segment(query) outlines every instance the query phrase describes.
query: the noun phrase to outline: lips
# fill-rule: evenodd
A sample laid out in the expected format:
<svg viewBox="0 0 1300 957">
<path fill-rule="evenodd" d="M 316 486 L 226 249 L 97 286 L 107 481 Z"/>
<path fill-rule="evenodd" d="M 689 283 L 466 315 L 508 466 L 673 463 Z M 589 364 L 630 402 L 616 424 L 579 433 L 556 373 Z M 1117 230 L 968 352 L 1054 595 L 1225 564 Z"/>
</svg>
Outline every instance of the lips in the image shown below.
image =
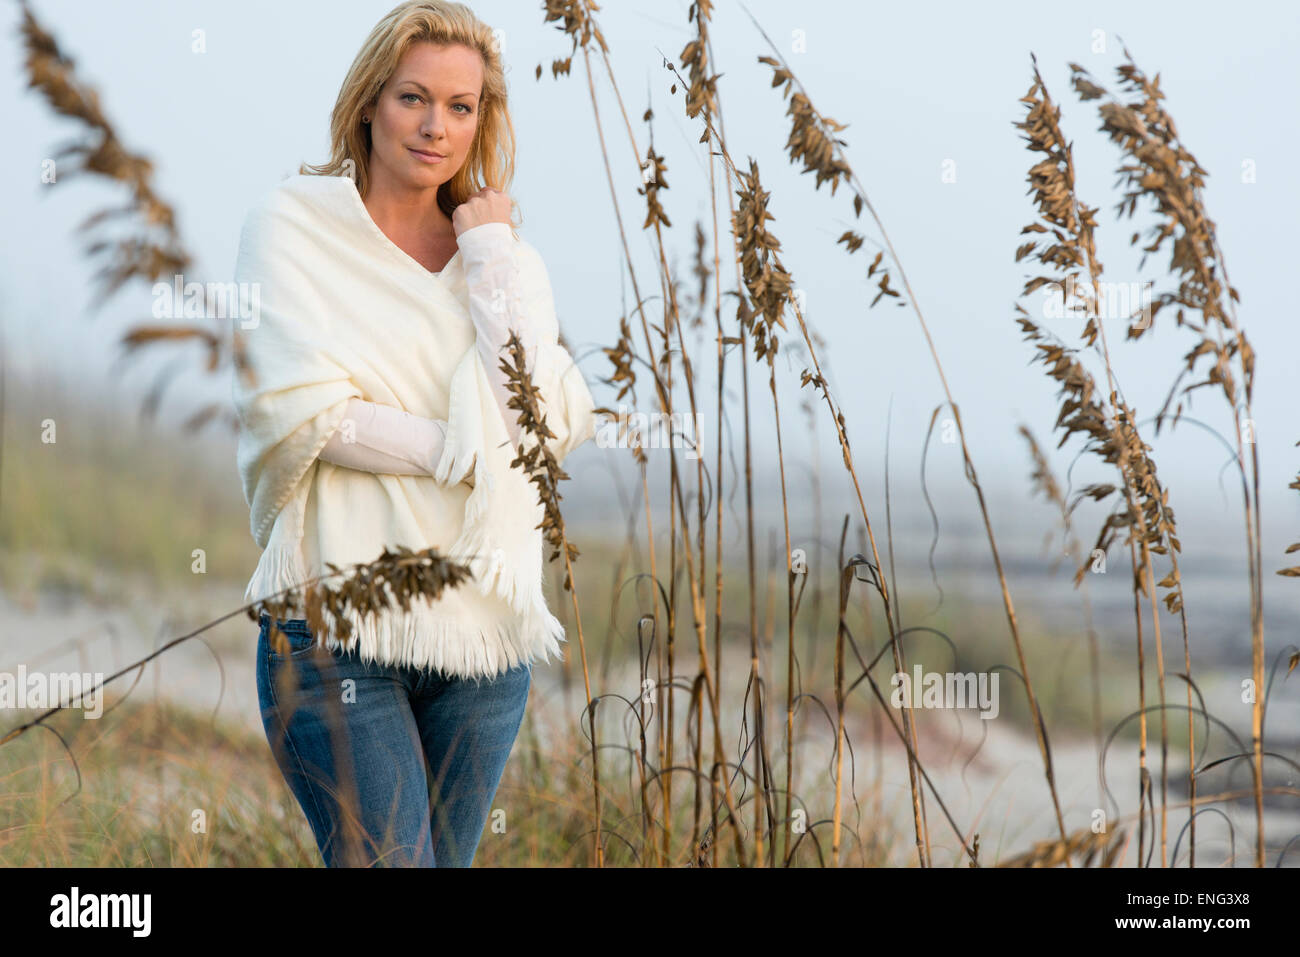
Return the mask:
<svg viewBox="0 0 1300 957">
<path fill-rule="evenodd" d="M 407 149 L 416 157 L 424 162 L 435 163 L 444 160 L 446 155 L 437 153 L 434 151 L 423 151 L 408 147 Z"/>
</svg>

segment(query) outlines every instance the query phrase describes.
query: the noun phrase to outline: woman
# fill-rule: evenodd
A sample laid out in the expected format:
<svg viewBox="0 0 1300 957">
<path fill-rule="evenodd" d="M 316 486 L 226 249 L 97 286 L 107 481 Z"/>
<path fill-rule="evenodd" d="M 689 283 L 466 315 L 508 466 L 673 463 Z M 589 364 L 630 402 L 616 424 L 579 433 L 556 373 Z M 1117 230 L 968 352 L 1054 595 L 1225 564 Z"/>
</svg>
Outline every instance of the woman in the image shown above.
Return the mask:
<svg viewBox="0 0 1300 957">
<path fill-rule="evenodd" d="M 400 4 L 375 26 L 343 83 L 331 120 L 332 159 L 281 183 L 254 206 L 243 227 L 235 279 L 258 295 L 241 337 L 247 373 L 236 377 L 233 396 L 241 421 L 238 460 L 254 538 L 264 551 L 245 598 L 252 603 L 353 563 L 373 562 L 386 547 L 436 548 L 448 558 L 469 565 L 475 582 L 375 615 L 346 614 L 347 628 L 326 614 L 325 634 L 313 634 L 305 617 L 277 621 L 288 648 L 278 651 L 263 611 L 257 653 L 257 683 L 268 742 L 310 824 L 326 865 L 470 866 L 488 818 L 508 828 L 509 809 L 490 806 L 521 721 L 536 657 L 560 656 L 563 627 L 548 609 L 542 590 L 541 506 L 535 485 L 511 463 L 516 447 L 541 440 L 520 430 L 501 366 L 505 341 L 518 334 L 553 437 L 545 440 L 559 461 L 595 432 L 592 395 L 559 339 L 549 281 L 538 251 L 513 235 L 509 195 L 514 146 L 502 66 L 492 31 L 461 4 L 425 0 Z"/>
</svg>

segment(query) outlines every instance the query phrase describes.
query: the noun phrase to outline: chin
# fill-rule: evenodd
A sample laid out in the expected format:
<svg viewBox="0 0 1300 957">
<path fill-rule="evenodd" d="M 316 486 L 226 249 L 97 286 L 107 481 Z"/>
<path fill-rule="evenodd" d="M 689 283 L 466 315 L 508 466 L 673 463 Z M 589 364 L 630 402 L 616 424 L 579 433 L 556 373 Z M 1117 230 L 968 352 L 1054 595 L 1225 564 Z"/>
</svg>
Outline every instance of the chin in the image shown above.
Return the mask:
<svg viewBox="0 0 1300 957">
<path fill-rule="evenodd" d="M 446 180 L 441 178 L 440 171 L 428 168 L 417 160 L 411 160 L 406 166 L 403 177 L 407 184 L 414 188 L 435 188 L 441 186 Z"/>
<path fill-rule="evenodd" d="M 456 168 L 446 160 L 442 163 L 430 165 L 408 154 L 409 165 L 419 174 L 422 179 L 436 179 L 440 181 L 447 176 L 447 170 Z"/>
</svg>

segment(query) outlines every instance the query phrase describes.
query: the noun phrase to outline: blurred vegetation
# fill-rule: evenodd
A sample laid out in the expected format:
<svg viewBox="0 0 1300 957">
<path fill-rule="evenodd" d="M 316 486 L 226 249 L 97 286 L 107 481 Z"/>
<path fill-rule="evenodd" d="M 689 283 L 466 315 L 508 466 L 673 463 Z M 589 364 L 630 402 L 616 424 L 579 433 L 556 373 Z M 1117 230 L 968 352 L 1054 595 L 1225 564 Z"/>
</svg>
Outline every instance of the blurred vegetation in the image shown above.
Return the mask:
<svg viewBox="0 0 1300 957">
<path fill-rule="evenodd" d="M 260 553 L 248 529 L 248 516 L 235 467 L 233 435 L 224 469 L 217 467 L 222 451 L 213 435 L 180 435 L 139 421 L 137 406 L 69 388 L 11 381 L 5 388 L 3 463 L 0 467 L 0 577 L 7 592 L 20 594 L 43 590 L 98 601 L 109 599 L 119 577 L 138 577 L 150 587 L 184 587 L 194 582 L 194 549 L 203 549 L 207 577 L 247 581 Z"/>
</svg>

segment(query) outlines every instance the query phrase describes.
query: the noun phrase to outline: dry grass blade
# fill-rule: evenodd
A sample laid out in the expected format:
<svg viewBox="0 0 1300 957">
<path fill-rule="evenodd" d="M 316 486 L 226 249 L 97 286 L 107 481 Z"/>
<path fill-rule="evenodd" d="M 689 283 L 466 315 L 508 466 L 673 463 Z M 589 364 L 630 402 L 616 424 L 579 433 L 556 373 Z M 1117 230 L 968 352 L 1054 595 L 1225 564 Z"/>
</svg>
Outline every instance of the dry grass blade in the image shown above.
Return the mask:
<svg viewBox="0 0 1300 957">
<path fill-rule="evenodd" d="M 757 162 L 751 157 L 748 172 L 736 171 L 742 185 L 737 191 L 739 201 L 732 219 L 734 234 L 740 238 L 741 253 L 740 262 L 746 288 L 755 313 L 746 313 L 745 317 L 750 323 L 746 330 L 754 339 L 754 358 L 772 361 L 780 347 L 775 328 L 787 329 L 782 315 L 793 286 L 793 280 L 777 254 L 781 247 L 780 241 L 766 227 L 766 221 L 774 218 L 766 208 L 771 194 L 762 188 Z"/>
<path fill-rule="evenodd" d="M 1065 838 L 1065 826 L 1047 748 L 1047 735 L 1041 723 L 1012 601 L 982 487 L 979 482 L 962 425 L 960 411 L 949 388 L 932 337 L 881 220 L 841 152 L 842 141 L 831 135 L 843 127 L 813 110 L 811 100 L 801 86 L 802 99 L 792 109 L 797 135 L 791 135 L 792 159 L 802 159 L 820 171 L 819 181 L 832 181 L 832 189 L 843 178 L 852 185 L 855 217 L 867 208 L 881 235 L 883 248 L 869 268 L 869 277 L 879 266 L 884 250 L 889 251 L 926 339 L 957 426 L 966 476 L 975 490 L 999 582 L 1008 623 L 1029 700 L 1031 714 L 1060 835 Z M 880 560 L 848 446 L 843 416 L 832 403 L 806 323 L 797 305 L 794 310 L 814 365 L 815 375 L 804 374 L 802 385 L 814 383 L 823 393 L 833 415 L 846 466 L 853 480 L 877 567 Z M 779 71 L 773 85 L 786 84 L 788 91 L 796 81 L 789 66 L 774 58 L 759 58 Z M 888 289 L 888 275 L 883 273 L 873 305 L 886 293 L 902 301 L 901 295 Z M 724 144 L 706 113 L 705 121 L 723 156 L 731 160 Z M 882 590 L 890 626 L 893 631 L 888 594 Z M 770 37 L 754 22 L 774 53 L 778 52 Z M 757 179 L 756 167 L 751 159 L 751 173 Z M 855 239 L 849 243 L 850 251 L 859 245 Z M 913 791 L 916 796 L 915 778 L 913 774 Z"/>
<path fill-rule="evenodd" d="M 1028 171 L 1030 186 L 1042 222 L 1029 223 L 1021 232 L 1041 235 L 1016 249 L 1016 262 L 1031 256 L 1054 273 L 1035 276 L 1026 282 L 1022 296 L 1043 288 L 1059 290 L 1068 309 L 1081 302 L 1086 322 L 1081 336 L 1103 361 L 1109 386 L 1107 410 L 1093 398 L 1098 389 L 1074 352 L 1057 343 L 1039 343 L 1040 358 L 1066 394 L 1056 426 L 1065 428 L 1062 444 L 1076 431 L 1088 435 L 1086 448 L 1119 469 L 1123 485 L 1093 484 L 1079 494 L 1100 501 L 1121 490 L 1124 502 L 1102 525 L 1094 551 L 1105 555 L 1120 530 L 1128 529 L 1131 554 L 1141 556 L 1134 570 L 1134 594 L 1151 600 L 1160 700 L 1164 704 L 1164 659 L 1159 617 L 1154 605 L 1154 588 L 1168 588 L 1164 601 L 1169 611 L 1178 614 L 1183 634 L 1186 675 L 1191 675 L 1190 641 L 1177 556 L 1180 546 L 1168 493 L 1158 480 L 1150 446 L 1140 436 L 1135 413 L 1123 399 L 1113 371 L 1100 308 L 1102 266 L 1097 253 L 1095 238 L 1097 208 L 1084 205 L 1077 195 L 1072 147 L 1060 126 L 1060 108 L 1051 100 L 1034 59 L 1034 82 L 1021 101 L 1027 106 L 1025 120 L 1013 124 L 1024 133 L 1028 150 L 1046 155 Z M 1041 340 L 1046 337 L 1018 304 L 1019 322 L 1028 340 Z M 1167 836 L 1165 764 L 1162 760 L 1161 848 L 1164 862 Z M 1172 570 L 1156 584 L 1152 554 L 1168 555 Z M 1076 88 L 1084 100 L 1093 97 L 1097 88 L 1080 78 L 1076 67 Z M 1140 722 L 1139 765 L 1145 775 L 1145 715 Z M 1194 767 L 1194 734 L 1190 714 L 1192 690 L 1188 686 L 1190 767 Z M 1167 747 L 1165 712 L 1161 709 L 1162 754 Z M 1142 660 L 1141 618 L 1137 622 L 1138 658 Z M 1139 674 L 1139 706 L 1144 709 L 1144 682 Z M 1074 578 L 1077 587 L 1087 570 L 1082 563 Z M 1189 789 L 1195 796 L 1195 775 L 1189 769 Z"/>
<path fill-rule="evenodd" d="M 1237 291 L 1230 285 L 1225 259 L 1203 197 L 1206 172 L 1178 136 L 1173 119 L 1163 107 L 1158 75 L 1149 79 L 1124 48 L 1126 62 L 1116 67 L 1121 89 L 1135 97 L 1126 104 L 1111 98 L 1099 105 L 1102 128 L 1121 149 L 1123 160 L 1116 171 L 1129 188 L 1117 206 L 1118 214 L 1132 216 L 1140 199 L 1150 200 L 1162 222 L 1151 228 L 1152 241 L 1143 248 L 1145 255 L 1158 251 L 1171 239 L 1170 271 L 1178 276 L 1178 289 L 1158 295 L 1145 321 L 1129 329 L 1129 336 L 1136 339 L 1154 324 L 1154 316 L 1164 306 L 1177 305 L 1177 322 L 1201 334 L 1201 340 L 1185 355 L 1185 364 L 1156 418 L 1158 430 L 1183 377 L 1192 372 L 1202 355 L 1214 358 L 1206 377 L 1182 389 L 1183 396 L 1200 387 L 1218 385 L 1232 412 L 1237 440 L 1237 461 L 1242 483 L 1251 594 L 1252 678 L 1258 688 L 1263 682 L 1264 659 L 1261 530 L 1258 450 L 1252 407 L 1255 355 L 1236 317 Z M 1256 866 L 1263 866 L 1265 854 L 1263 827 L 1263 709 L 1257 697 L 1252 710 L 1256 817 Z M 1085 69 L 1072 63 L 1076 91 L 1082 100 L 1101 99 L 1107 91 L 1090 79 Z M 1200 313 L 1200 325 L 1185 317 L 1188 310 Z M 1180 399 L 1173 422 L 1177 424 L 1183 405 Z M 1238 395 L 1237 374 L 1241 378 L 1243 397 Z M 1130 243 L 1137 244 L 1140 234 L 1134 232 Z M 1247 475 L 1247 444 L 1251 464 Z"/>
<path fill-rule="evenodd" d="M 1120 828 L 1111 834 L 1104 831 L 1095 833 L 1090 829 L 1082 829 L 1071 834 L 1064 840 L 1052 840 L 1037 842 L 1029 852 L 998 862 L 997 867 L 1016 868 L 1038 868 L 1055 867 L 1069 863 L 1069 858 L 1081 858 L 1080 865 L 1087 868 L 1096 859 L 1098 867 L 1108 868 L 1115 866 L 1119 855 L 1125 844 L 1125 832 Z"/>
<path fill-rule="evenodd" d="M 526 365 L 526 353 L 518 335 L 512 331 L 500 367 L 507 377 L 507 389 L 511 395 L 507 406 L 518 411 L 517 423 L 520 427 L 520 444 L 509 467 L 522 469 L 537 487 L 540 501 L 544 509 L 543 521 L 538 526 L 553 550 L 550 560 L 563 556 L 565 572 L 564 589 L 569 592 L 578 638 L 588 713 L 591 719 L 592 771 L 595 822 L 595 862 L 597 867 L 603 866 L 602 815 L 596 723 L 596 702 L 592 695 L 588 660 L 572 566 L 579 554 L 577 547 L 567 540 L 560 502 L 559 482 L 568 478 L 545 439 L 556 437 L 547 425 L 542 407 L 543 397 L 532 381 Z"/>
<path fill-rule="evenodd" d="M 592 0 L 546 0 L 544 23 L 558 22 L 556 28 L 572 38 L 573 46 L 569 57 L 553 59 L 551 67 L 553 78 L 570 73 L 573 53 L 581 47 L 585 51 L 593 38 L 604 52 L 608 50 L 604 37 L 592 15 L 601 8 Z M 534 77 L 540 79 L 543 67 L 538 63 Z"/>
<path fill-rule="evenodd" d="M 445 560 L 434 547 L 416 551 L 400 546 L 385 548 L 377 559 L 366 563 L 355 563 L 344 569 L 332 563 L 325 563 L 331 574 L 318 577 L 247 606 L 247 616 L 255 623 L 263 611 L 272 619 L 272 640 L 279 650 L 283 637 L 275 623 L 304 617 L 314 634 L 323 634 L 330 630 L 331 622 L 323 613 L 329 612 L 336 635 L 346 648 L 354 628 L 345 615 L 352 610 L 365 619 L 398 607 L 409 612 L 413 599 L 422 598 L 432 601 L 439 599 L 446 588 L 454 588 L 473 577 L 467 566 Z M 339 576 L 345 577 L 341 585 L 332 587 L 321 583 Z"/>
<path fill-rule="evenodd" d="M 28 86 L 40 91 L 55 112 L 80 122 L 85 128 L 84 137 L 63 148 L 53 157 L 55 174 L 65 180 L 90 173 L 127 186 L 131 195 L 127 205 L 100 210 L 83 221 L 81 229 L 87 234 L 110 219 L 135 217 L 145 228 L 145 232 L 111 241 L 90 239 L 85 247 L 86 255 L 104 260 L 97 273 L 101 288 L 92 301 L 97 307 L 133 278 L 151 283 L 185 273 L 193 261 L 181 242 L 174 210 L 153 188 L 153 165 L 149 159 L 126 148 L 101 106 L 98 94 L 77 76 L 75 62 L 60 47 L 54 36 L 39 23 L 27 3 L 22 0 L 22 33 Z M 130 330 L 121 340 L 127 355 L 144 346 L 165 343 L 180 345 L 196 340 L 207 351 L 207 371 L 214 372 L 224 367 L 223 336 L 191 325 L 160 330 L 147 325 Z M 189 423 L 196 427 L 216 417 L 234 426 L 238 420 L 214 403 L 189 418 Z M 60 169 L 56 163 L 65 158 L 76 161 L 69 172 Z M 153 415 L 157 404 L 146 402 L 141 411 L 146 418 Z"/>
</svg>

